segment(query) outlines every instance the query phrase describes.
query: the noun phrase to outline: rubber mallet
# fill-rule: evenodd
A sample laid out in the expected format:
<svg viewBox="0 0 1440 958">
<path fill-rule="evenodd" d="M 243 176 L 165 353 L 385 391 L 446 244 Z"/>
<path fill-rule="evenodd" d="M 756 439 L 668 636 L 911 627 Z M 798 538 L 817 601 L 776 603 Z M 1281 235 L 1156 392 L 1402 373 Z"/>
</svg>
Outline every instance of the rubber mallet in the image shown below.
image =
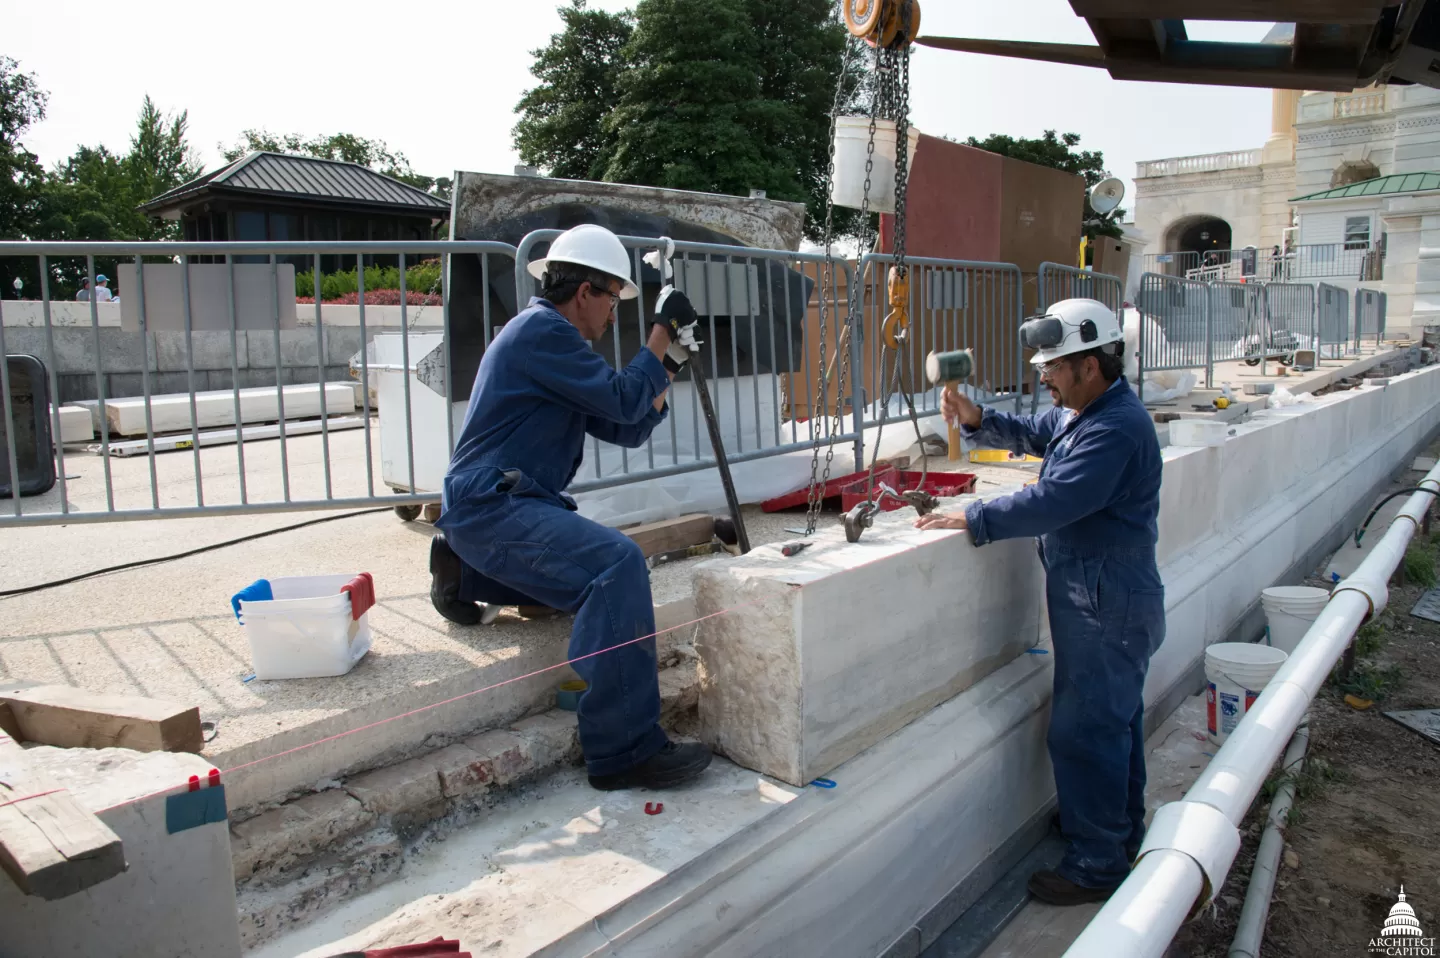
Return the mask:
<svg viewBox="0 0 1440 958">
<path fill-rule="evenodd" d="M 943 385 L 947 387 L 957 387 L 961 381 L 970 377 L 974 369 L 974 359 L 971 350 L 966 349 L 944 352 L 931 352 L 926 359 L 926 376 L 933 385 Z M 949 428 L 948 445 L 948 460 L 955 461 L 959 459 L 961 446 L 959 426 L 951 424 Z"/>
</svg>

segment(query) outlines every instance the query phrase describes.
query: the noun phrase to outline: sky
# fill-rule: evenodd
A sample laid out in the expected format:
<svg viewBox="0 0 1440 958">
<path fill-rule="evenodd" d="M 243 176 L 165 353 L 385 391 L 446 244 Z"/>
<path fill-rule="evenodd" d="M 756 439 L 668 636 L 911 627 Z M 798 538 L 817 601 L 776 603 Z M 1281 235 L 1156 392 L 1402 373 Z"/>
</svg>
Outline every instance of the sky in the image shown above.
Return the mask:
<svg viewBox="0 0 1440 958">
<path fill-rule="evenodd" d="M 18 61 L 50 95 L 47 118 L 27 132 L 23 143 L 51 167 L 83 144 L 126 150 L 143 97 L 148 93 L 162 111 L 189 110 L 191 139 L 208 169 L 221 163 L 220 144 L 231 144 L 246 127 L 313 135 L 344 132 L 381 140 L 407 155 L 416 170 L 436 177 L 458 170 L 511 173 L 518 159 L 511 146 L 514 104 L 532 83 L 530 54 L 561 27 L 552 0 L 436 0 L 412 6 L 366 0 L 335 4 L 252 0 L 240 7 L 195 5 L 144 15 L 117 15 L 113 2 L 54 0 L 49 3 L 16 3 L 5 16 L 0 53 Z M 1121 82 L 1100 70 L 979 56 L 917 47 L 912 57 L 911 120 L 923 133 L 961 138 L 998 133 L 1033 137 L 1048 129 L 1081 134 L 1081 148 L 1102 150 L 1110 171 L 1127 182 L 1126 209 L 1133 209 L 1133 177 L 1137 161 L 1260 147 L 1269 135 L 1270 92 L 1265 90 Z M 923 0 L 923 34 L 1092 44 L 1093 38 L 1065 0 L 1007 0 L 1003 3 Z M 1269 24 L 1190 24 L 1192 38 L 1259 41 Z M 624 0 L 591 0 L 594 7 L 617 11 L 633 4 Z"/>
</svg>

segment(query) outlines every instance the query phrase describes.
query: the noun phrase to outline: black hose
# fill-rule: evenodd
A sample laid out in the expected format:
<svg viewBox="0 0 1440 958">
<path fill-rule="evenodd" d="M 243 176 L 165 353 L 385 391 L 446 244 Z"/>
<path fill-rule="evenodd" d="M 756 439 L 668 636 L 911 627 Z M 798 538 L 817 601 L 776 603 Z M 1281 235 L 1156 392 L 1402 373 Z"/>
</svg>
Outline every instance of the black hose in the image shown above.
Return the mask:
<svg viewBox="0 0 1440 958">
<path fill-rule="evenodd" d="M 0 598 L 7 598 L 34 593 L 113 573 L 181 559 L 262 538 L 327 522 L 369 514 L 390 511 L 391 506 L 375 509 L 362 510 L 326 516 L 241 537 L 212 544 L 172 555 L 134 561 L 79 574 L 67 578 L 0 592 Z"/>
<path fill-rule="evenodd" d="M 1419 492 L 1428 493 L 1440 497 L 1440 488 L 1428 488 L 1416 486 L 1404 488 L 1394 491 L 1383 498 L 1373 508 L 1355 534 L 1354 539 L 1356 548 L 1360 548 L 1362 539 L 1370 523 L 1383 505 L 1393 499 L 1403 495 Z"/>
</svg>

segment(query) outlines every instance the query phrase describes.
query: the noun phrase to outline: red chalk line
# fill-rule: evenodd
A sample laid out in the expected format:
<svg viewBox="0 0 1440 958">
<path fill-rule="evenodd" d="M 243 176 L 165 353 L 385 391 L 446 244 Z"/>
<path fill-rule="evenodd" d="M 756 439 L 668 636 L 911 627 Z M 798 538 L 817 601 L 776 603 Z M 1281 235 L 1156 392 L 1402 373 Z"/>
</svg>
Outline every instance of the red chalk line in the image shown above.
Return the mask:
<svg viewBox="0 0 1440 958">
<path fill-rule="evenodd" d="M 655 638 L 661 634 L 686 628 L 744 607 L 752 603 L 743 603 L 591 653 L 571 659 L 413 709 L 409 711 L 287 749 L 226 769 L 220 774 L 229 775 L 286 756 L 404 719 L 490 691 L 572 665 L 578 662 Z M 139 797 L 102 808 L 102 812 L 148 800 L 190 787 L 188 781 L 146 794 Z M 66 789 L 60 788 L 0 803 L 0 807 Z M 210 786 L 217 784 L 217 776 L 212 773 L 209 777 Z"/>
</svg>

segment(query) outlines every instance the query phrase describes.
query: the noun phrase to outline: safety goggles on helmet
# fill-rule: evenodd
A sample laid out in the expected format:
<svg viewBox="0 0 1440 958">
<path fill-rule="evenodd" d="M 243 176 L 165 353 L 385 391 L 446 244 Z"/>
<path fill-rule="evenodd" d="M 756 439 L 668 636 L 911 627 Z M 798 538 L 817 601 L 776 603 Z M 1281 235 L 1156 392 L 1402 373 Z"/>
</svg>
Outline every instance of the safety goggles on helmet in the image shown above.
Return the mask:
<svg viewBox="0 0 1440 958">
<path fill-rule="evenodd" d="M 1058 317 L 1046 314 L 1032 318 L 1021 325 L 1019 332 L 1022 345 L 1034 349 L 1052 349 L 1062 344 L 1066 336 L 1066 323 Z M 1092 320 L 1086 319 L 1078 324 L 1081 343 L 1093 343 L 1099 339 L 1098 328 Z"/>
</svg>

